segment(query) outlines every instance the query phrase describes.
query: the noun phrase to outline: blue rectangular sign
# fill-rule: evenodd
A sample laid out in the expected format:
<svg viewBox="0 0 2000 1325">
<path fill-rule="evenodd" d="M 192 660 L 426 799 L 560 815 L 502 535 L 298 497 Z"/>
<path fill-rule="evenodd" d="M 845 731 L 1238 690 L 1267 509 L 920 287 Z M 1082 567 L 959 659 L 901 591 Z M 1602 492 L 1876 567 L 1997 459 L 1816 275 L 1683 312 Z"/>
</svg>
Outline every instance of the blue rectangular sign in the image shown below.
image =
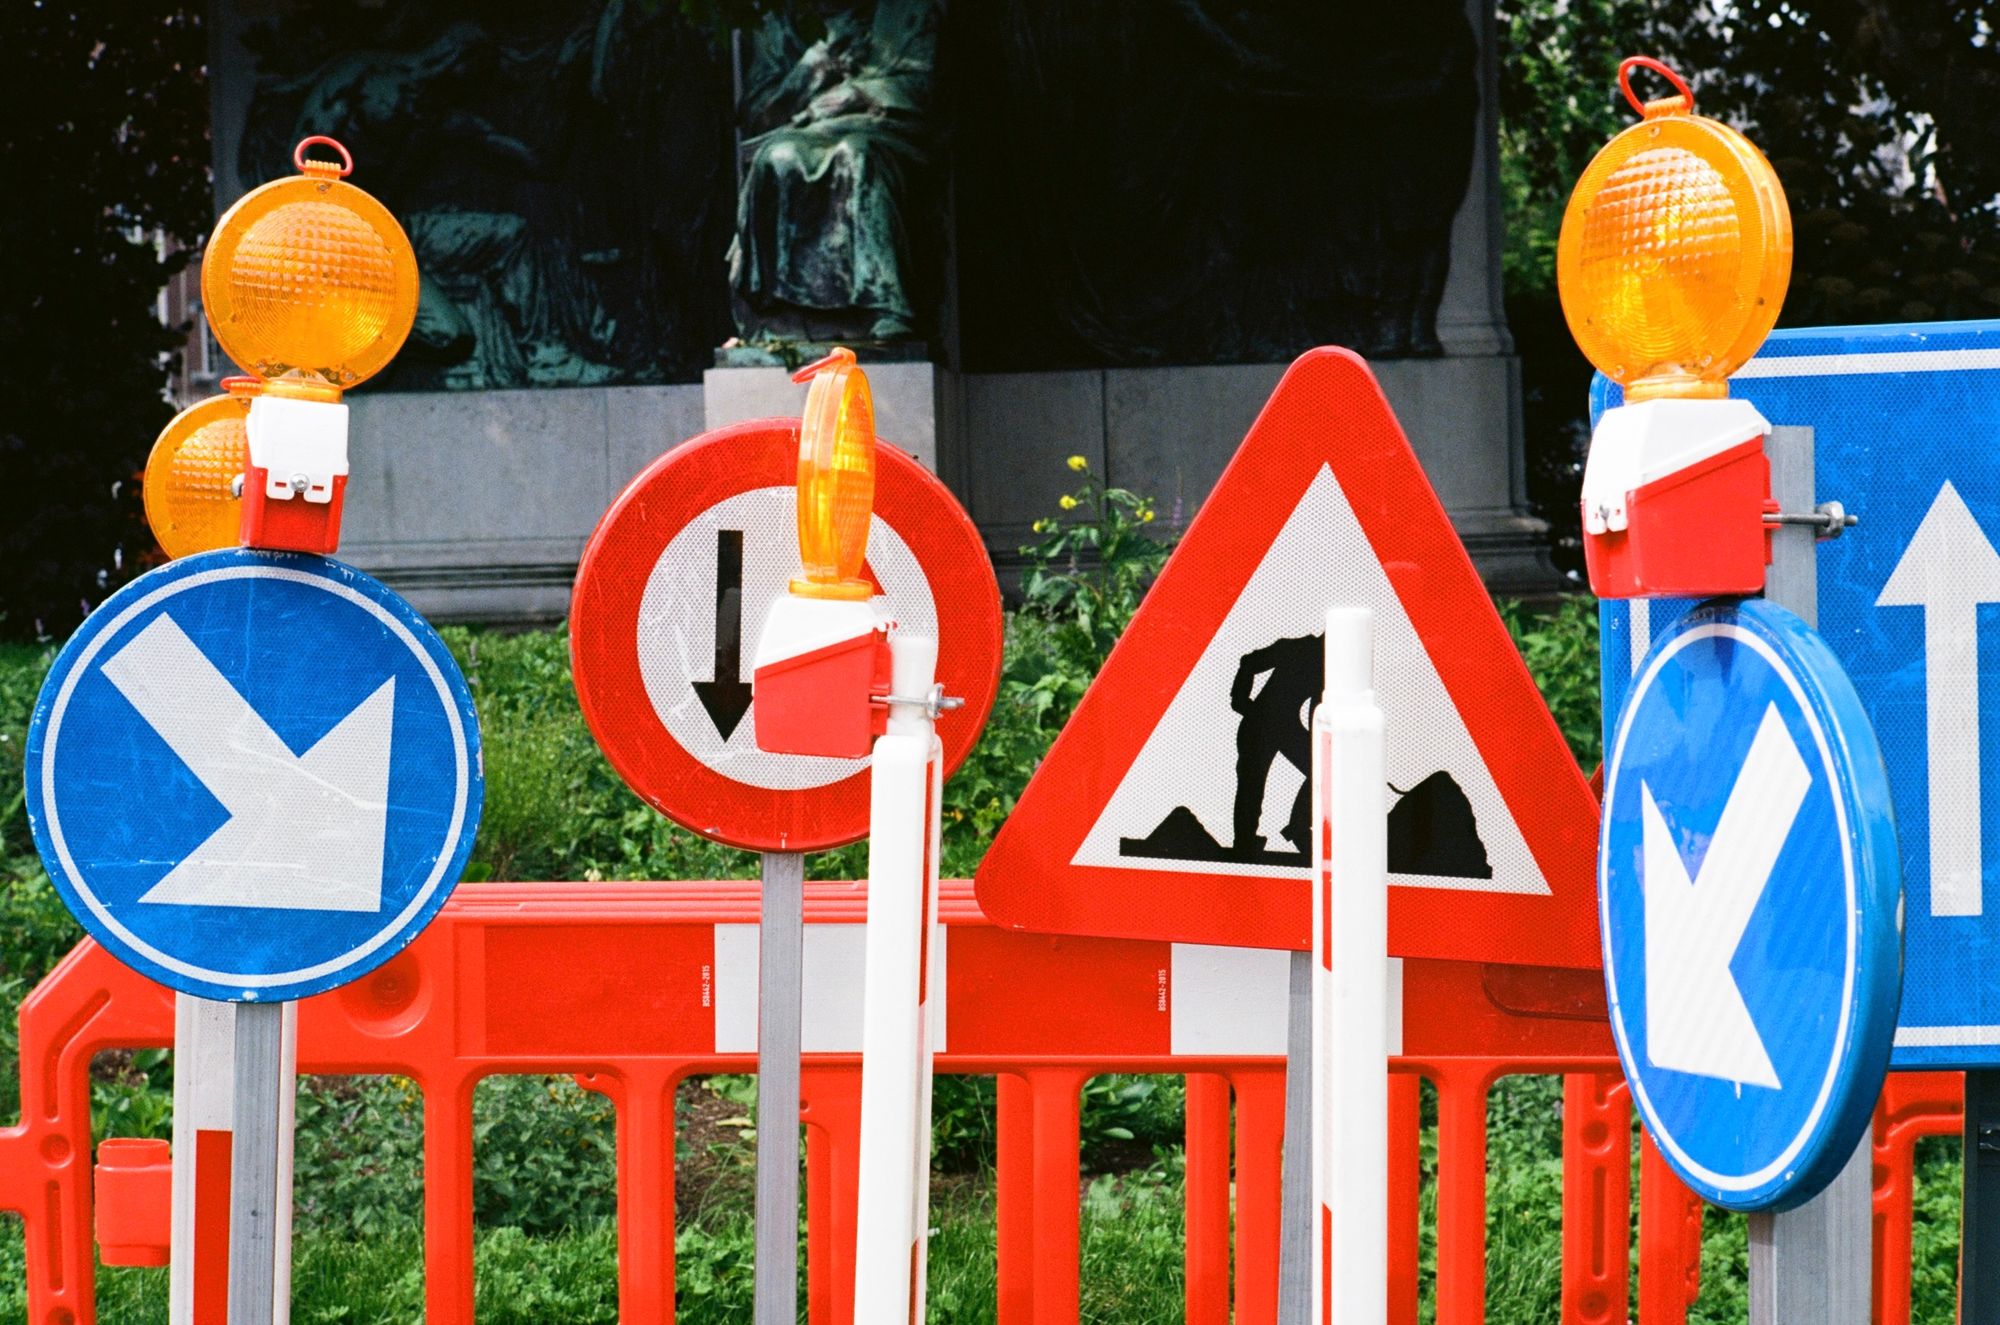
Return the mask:
<svg viewBox="0 0 2000 1325">
<path fill-rule="evenodd" d="M 1773 425 L 1814 428 L 1816 500 L 1839 500 L 1860 522 L 1842 536 L 1818 545 L 1819 629 L 1851 676 L 1874 723 L 1890 775 L 1905 878 L 1904 990 L 1892 1064 L 1903 1069 L 2000 1066 L 2000 642 L 2000 321 L 1791 330 L 1776 333 L 1732 381 L 1732 394 L 1751 401 Z M 1655 634 L 1664 631 L 1690 603 L 1660 599 L 1648 604 L 1601 604 L 1606 731 L 1615 720 L 1633 669 Z M 1593 417 L 1617 400 L 1617 389 L 1600 378 L 1592 392 Z"/>
</svg>

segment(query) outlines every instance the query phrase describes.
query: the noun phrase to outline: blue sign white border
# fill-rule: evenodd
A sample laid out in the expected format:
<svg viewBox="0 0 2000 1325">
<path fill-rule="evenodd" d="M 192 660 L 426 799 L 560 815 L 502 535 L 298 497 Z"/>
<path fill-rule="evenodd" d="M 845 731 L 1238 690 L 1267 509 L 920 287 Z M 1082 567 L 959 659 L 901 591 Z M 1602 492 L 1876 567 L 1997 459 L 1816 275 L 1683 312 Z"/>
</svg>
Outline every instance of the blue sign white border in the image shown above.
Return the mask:
<svg viewBox="0 0 2000 1325">
<path fill-rule="evenodd" d="M 461 678 L 455 689 L 436 657 L 445 647 L 415 610 L 380 582 L 343 563 L 310 555 L 258 552 L 239 548 L 199 554 L 169 564 L 123 587 L 88 617 L 53 665 L 31 719 L 27 742 L 29 762 L 39 761 L 39 776 L 27 779 L 28 810 L 33 835 L 45 864 L 60 864 L 50 875 L 81 922 L 122 960 L 174 988 L 205 997 L 247 1002 L 297 999 L 340 986 L 369 972 L 415 937 L 447 899 L 469 859 L 483 803 L 483 775 L 477 716 Z M 398 915 L 366 942 L 336 958 L 291 971 L 265 974 L 217 971 L 177 958 L 133 934 L 93 891 L 71 855 L 58 814 L 54 780 L 61 725 L 72 694 L 100 650 L 138 615 L 177 595 L 207 584 L 252 577 L 306 584 L 353 603 L 381 622 L 420 662 L 446 712 L 450 714 L 456 782 L 448 842 L 421 887 Z"/>
<path fill-rule="evenodd" d="M 1806 1120 L 1776 1159 L 1748 1175 L 1719 1174 L 1694 1159 L 1662 1124 L 1645 1086 L 1649 1069 L 1635 1064 L 1618 990 L 1611 942 L 1609 872 L 1612 853 L 1599 844 L 1599 909 L 1609 1017 L 1625 1077 L 1651 1136 L 1678 1175 L 1710 1203 L 1738 1211 L 1790 1209 L 1812 1198 L 1838 1175 L 1867 1131 L 1889 1066 L 1900 1002 L 1902 925 L 1900 864 L 1887 773 L 1865 710 L 1829 646 L 1797 617 L 1760 600 L 1711 600 L 1688 611 L 1652 647 L 1624 699 L 1615 743 L 1605 764 L 1604 806 L 1612 805 L 1626 742 L 1640 702 L 1664 666 L 1681 650 L 1703 639 L 1726 635 L 1756 651 L 1785 683 L 1812 731 L 1821 771 L 1828 777 L 1840 836 L 1847 921 L 1846 956 L 1839 1024 L 1828 1066 Z M 1894 919 L 1865 934 L 1862 921 L 1867 910 L 1883 912 Z M 1836 762 L 1828 726 L 1840 737 L 1845 763 Z M 1857 737 L 1865 737 L 1867 749 L 1855 750 Z"/>
</svg>

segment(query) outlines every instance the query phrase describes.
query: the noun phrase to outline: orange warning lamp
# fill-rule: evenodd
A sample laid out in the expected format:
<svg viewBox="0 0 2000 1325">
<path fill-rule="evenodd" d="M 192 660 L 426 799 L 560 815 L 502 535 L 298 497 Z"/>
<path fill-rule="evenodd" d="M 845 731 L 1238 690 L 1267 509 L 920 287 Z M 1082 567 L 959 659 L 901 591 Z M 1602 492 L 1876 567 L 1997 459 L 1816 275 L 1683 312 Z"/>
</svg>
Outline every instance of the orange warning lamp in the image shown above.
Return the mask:
<svg viewBox="0 0 2000 1325">
<path fill-rule="evenodd" d="M 1693 113 L 1694 98 L 1686 83 L 1659 61 L 1634 56 L 1620 64 L 1620 87 L 1643 119 L 1615 137 L 1588 165 L 1567 206 L 1557 249 L 1558 286 L 1566 318 L 1579 347 L 1599 370 L 1625 387 L 1630 402 L 1659 397 L 1726 397 L 1728 376 L 1752 356 L 1775 324 L 1789 283 L 1793 235 L 1785 195 L 1772 167 L 1757 148 L 1732 127 Z M 1631 88 L 1630 73 L 1636 66 L 1658 71 L 1674 85 L 1677 95 L 1641 104 Z"/>
<path fill-rule="evenodd" d="M 889 622 L 870 602 L 877 588 L 861 576 L 872 518 L 876 462 L 872 399 L 866 376 L 851 350 L 836 347 L 824 358 L 796 372 L 793 381 L 811 382 L 801 423 L 797 484 L 797 525 L 803 571 L 767 612 L 754 654 L 752 673 L 754 745 L 765 752 L 844 758 L 863 758 L 885 728 L 890 677 Z"/>
<path fill-rule="evenodd" d="M 293 157 L 301 174 L 264 185 L 241 198 L 219 221 L 202 262 L 202 297 L 211 328 L 225 353 L 266 381 L 249 411 L 240 532 L 244 546 L 327 554 L 336 551 L 348 472 L 348 417 L 341 393 L 377 372 L 396 354 L 412 328 L 419 295 L 415 255 L 403 230 L 377 199 L 344 181 L 355 165 L 347 150 L 331 138 L 314 136 L 300 142 Z M 340 162 L 308 159 L 305 151 L 316 144 L 333 148 Z"/>
<path fill-rule="evenodd" d="M 1582 490 L 1585 559 L 1593 591 L 1605 598 L 1746 594 L 1761 591 L 1771 551 L 1764 518 L 1770 497 L 1769 466 L 1762 444 L 1771 427 L 1750 403 L 1728 397 L 1728 377 L 1755 353 L 1777 320 L 1789 279 L 1793 243 L 1788 206 L 1774 170 L 1753 144 L 1730 127 L 1693 113 L 1694 98 L 1686 82 L 1657 60 L 1631 56 L 1619 66 L 1619 85 L 1642 119 L 1607 144 L 1587 167 L 1568 205 L 1558 243 L 1557 274 L 1564 313 L 1579 347 L 1601 372 L 1624 387 L 1625 403 L 1604 412 L 1593 434 Z M 1676 95 L 1641 104 L 1629 81 L 1634 68 L 1650 69 L 1672 83 Z"/>
<path fill-rule="evenodd" d="M 247 464 L 247 417 L 260 384 L 252 377 L 232 377 L 221 383 L 230 394 L 201 401 L 178 414 L 159 435 L 149 456 L 142 481 L 142 499 L 147 520 L 162 549 L 172 559 L 239 544 L 242 488 Z"/>
<path fill-rule="evenodd" d="M 243 196 L 219 221 L 203 258 L 201 289 L 206 315 L 221 349 L 247 371 L 306 393 L 315 388 L 347 389 L 373 375 L 390 361 L 412 329 L 418 300 L 418 274 L 414 251 L 398 222 L 373 196 L 343 180 L 355 168 L 351 154 L 333 139 L 316 136 L 301 141 L 293 157 L 300 174 L 268 183 Z M 306 158 L 307 147 L 330 146 L 341 158 L 338 163 Z"/>
<path fill-rule="evenodd" d="M 866 376 L 850 349 L 836 347 L 824 358 L 794 373 L 794 382 L 811 382 L 801 423 L 797 492 L 797 519 L 803 578 L 791 581 L 790 592 L 811 598 L 867 601 L 877 590 L 861 577 L 872 514 L 875 479 L 875 438 L 871 391 Z"/>
</svg>

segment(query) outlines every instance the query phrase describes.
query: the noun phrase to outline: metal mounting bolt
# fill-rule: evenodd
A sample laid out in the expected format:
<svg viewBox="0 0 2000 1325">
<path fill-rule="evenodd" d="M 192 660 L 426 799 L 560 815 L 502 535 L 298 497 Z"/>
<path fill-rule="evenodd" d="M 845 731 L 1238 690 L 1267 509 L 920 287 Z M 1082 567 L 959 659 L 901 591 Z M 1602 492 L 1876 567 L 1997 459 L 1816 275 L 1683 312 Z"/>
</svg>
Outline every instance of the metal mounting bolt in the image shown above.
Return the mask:
<svg viewBox="0 0 2000 1325">
<path fill-rule="evenodd" d="M 943 685 L 939 683 L 933 685 L 928 693 L 922 696 L 900 696 L 892 694 L 872 697 L 872 703 L 884 706 L 910 706 L 922 709 L 926 717 L 934 721 L 945 712 L 961 708 L 965 702 L 963 698 L 945 695 Z"/>
<path fill-rule="evenodd" d="M 1839 537 L 1846 529 L 1859 523 L 1859 517 L 1845 511 L 1843 504 L 1835 500 L 1817 504 L 1812 512 L 1766 512 L 1762 518 L 1766 525 L 1792 525 L 1813 527 L 1818 540 L 1824 541 Z"/>
</svg>

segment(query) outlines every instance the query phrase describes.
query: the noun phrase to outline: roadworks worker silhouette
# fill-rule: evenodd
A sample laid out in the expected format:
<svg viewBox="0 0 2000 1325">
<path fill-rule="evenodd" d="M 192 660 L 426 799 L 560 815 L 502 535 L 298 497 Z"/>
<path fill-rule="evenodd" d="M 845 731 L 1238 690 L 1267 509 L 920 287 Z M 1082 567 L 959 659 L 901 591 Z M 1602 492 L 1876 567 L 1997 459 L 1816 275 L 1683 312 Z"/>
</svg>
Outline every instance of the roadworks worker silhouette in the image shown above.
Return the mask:
<svg viewBox="0 0 2000 1325">
<path fill-rule="evenodd" d="M 1282 836 L 1298 851 L 1307 852 L 1310 842 L 1311 719 L 1321 697 L 1324 672 L 1324 635 L 1280 639 L 1243 656 L 1231 689 L 1230 708 L 1242 717 L 1238 728 L 1232 851 L 1238 854 L 1258 852 L 1264 845 L 1258 827 L 1270 772 L 1279 756 L 1291 762 L 1307 780 L 1300 786 Z"/>
</svg>

